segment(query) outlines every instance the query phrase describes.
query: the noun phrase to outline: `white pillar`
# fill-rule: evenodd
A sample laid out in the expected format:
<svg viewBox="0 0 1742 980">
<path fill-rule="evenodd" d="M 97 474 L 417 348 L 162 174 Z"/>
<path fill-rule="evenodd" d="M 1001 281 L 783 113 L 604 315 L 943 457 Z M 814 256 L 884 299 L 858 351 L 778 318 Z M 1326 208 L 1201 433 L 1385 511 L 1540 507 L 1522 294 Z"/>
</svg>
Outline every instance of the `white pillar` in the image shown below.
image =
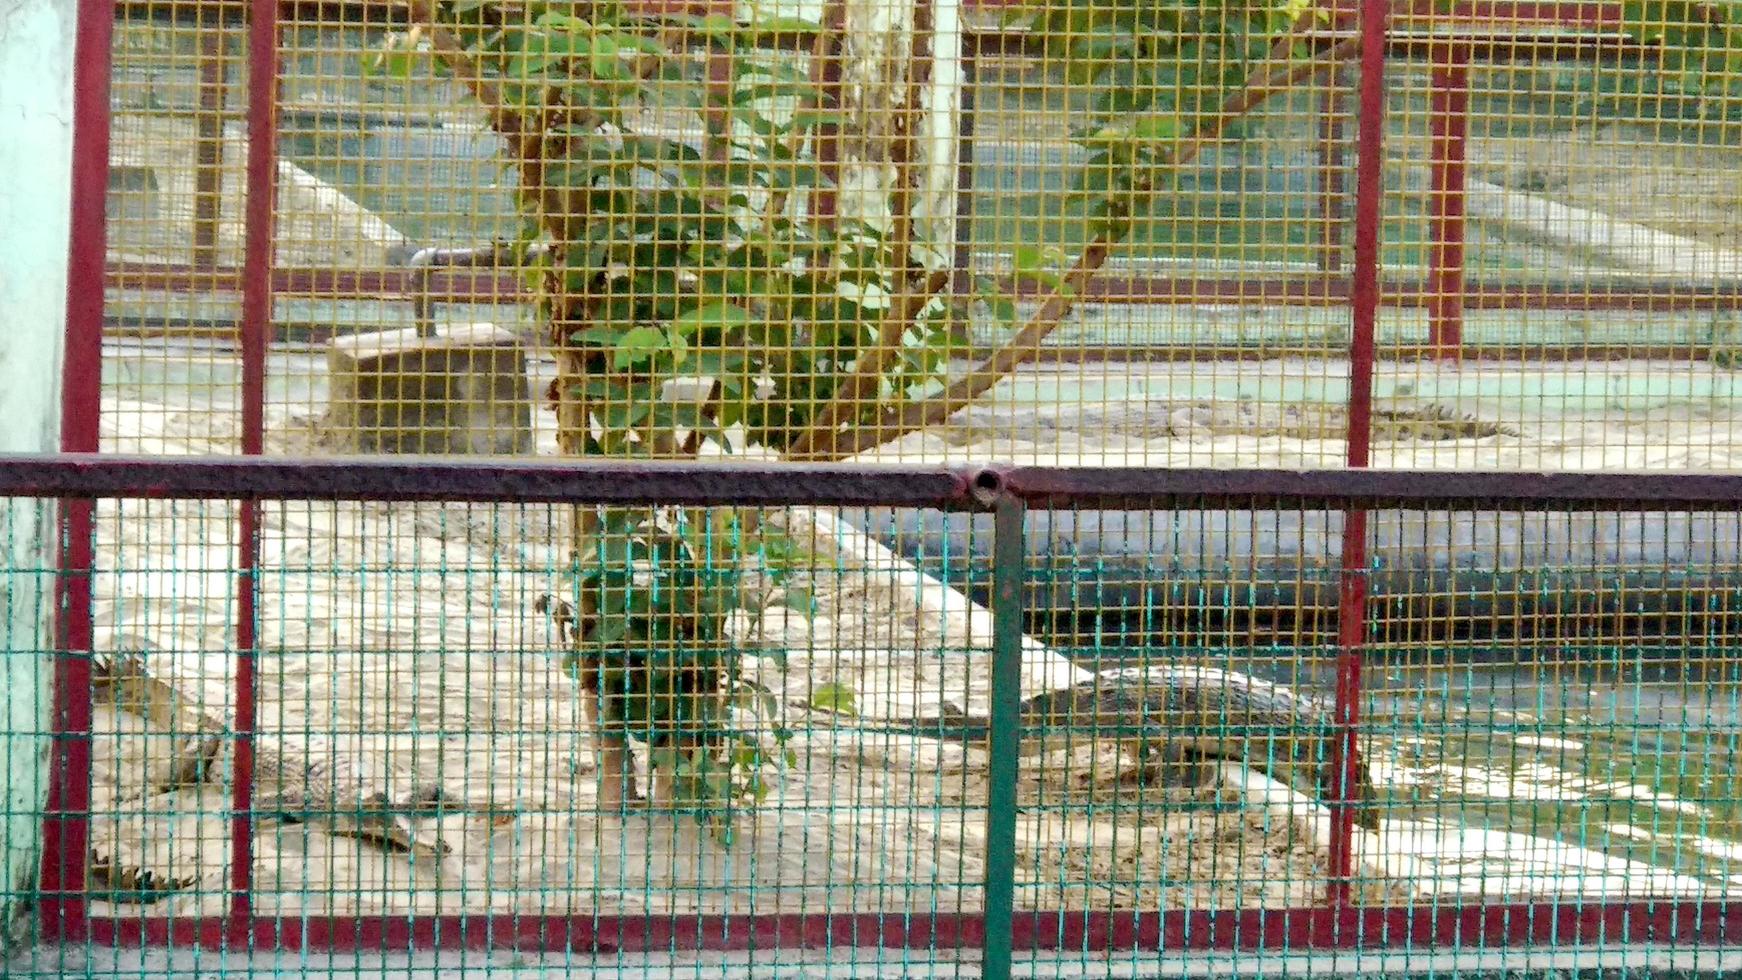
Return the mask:
<svg viewBox="0 0 1742 980">
<path fill-rule="evenodd" d="M 841 68 L 842 109 L 848 120 L 841 133 L 839 213 L 887 227 L 896 170 L 887 161 L 894 119 L 905 107 L 911 69 L 915 68 L 913 27 L 916 2 L 929 4 L 932 30 L 920 40 L 929 48 L 929 77 L 922 88 L 922 120 L 916 145 L 915 176 L 919 190 L 914 199 L 915 258 L 927 269 L 947 268 L 953 257 L 956 221 L 958 140 L 962 85 L 962 14 L 960 0 L 840 0 L 844 23 Z M 761 15 L 798 17 L 818 23 L 825 19 L 825 0 L 749 0 L 743 6 Z"/>
<path fill-rule="evenodd" d="M 72 133 L 72 77 L 76 6 L 71 0 L 0 0 L 0 259 L 0 421 L 0 453 L 50 452 L 58 447 L 60 377 L 65 311 Z M 35 878 L 46 784 L 51 587 L 44 570 L 53 567 L 52 507 L 35 501 L 0 499 L 0 765 L 0 927 L 11 917 L 21 893 Z"/>
</svg>

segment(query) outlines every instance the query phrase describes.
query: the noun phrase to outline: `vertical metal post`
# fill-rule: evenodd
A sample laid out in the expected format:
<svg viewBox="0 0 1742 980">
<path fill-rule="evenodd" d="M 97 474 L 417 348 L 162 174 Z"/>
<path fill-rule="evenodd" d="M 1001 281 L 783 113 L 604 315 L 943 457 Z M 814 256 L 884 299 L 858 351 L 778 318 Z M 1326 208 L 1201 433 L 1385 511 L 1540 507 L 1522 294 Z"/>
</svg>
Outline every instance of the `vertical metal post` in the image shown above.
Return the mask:
<svg viewBox="0 0 1742 980">
<path fill-rule="evenodd" d="M 94 503 L 89 500 L 64 500 L 60 506 L 55 593 L 55 654 L 50 771 L 43 831 L 40 920 L 44 940 L 79 941 L 88 935 L 88 906 L 84 895 L 90 831 L 93 621 L 92 595 Z M 107 190 L 109 183 L 111 57 L 115 5 L 107 0 L 79 0 L 74 54 L 73 139 L 65 344 L 61 399 L 61 451 L 92 453 L 100 450 L 100 422 Z"/>
<path fill-rule="evenodd" d="M 1464 42 L 1435 47 L 1434 65 L 1431 73 L 1430 134 L 1429 264 L 1427 305 L 1432 355 L 1438 359 L 1460 360 L 1465 266 L 1465 206 L 1470 46 Z"/>
<path fill-rule="evenodd" d="M 825 0 L 823 14 L 823 34 L 811 67 L 810 81 L 823 91 L 827 108 L 839 109 L 843 95 L 842 64 L 845 23 L 845 0 Z M 839 160 L 840 142 L 839 127 L 833 123 L 823 123 L 816 128 L 814 137 L 815 157 L 822 171 L 829 179 L 831 187 L 815 187 L 811 193 L 809 206 L 814 214 L 825 219 L 836 216 L 838 208 L 837 191 L 840 173 Z"/>
<path fill-rule="evenodd" d="M 1340 63 L 1330 70 L 1327 90 L 1322 94 L 1319 107 L 1318 178 L 1319 243 L 1318 266 L 1321 271 L 1331 273 L 1340 271 L 1342 264 L 1342 224 L 1345 162 L 1344 145 L 1346 116 L 1344 105 L 1345 67 Z"/>
<path fill-rule="evenodd" d="M 199 73 L 192 258 L 192 265 L 203 270 L 216 267 L 223 153 L 223 123 L 225 104 L 225 79 L 226 15 L 221 8 L 213 5 L 200 7 L 196 19 Z"/>
<path fill-rule="evenodd" d="M 973 33 L 964 38 L 961 65 L 962 75 L 957 147 L 956 206 L 955 238 L 953 260 L 955 283 L 953 288 L 959 295 L 973 295 L 973 284 L 971 280 L 974 171 L 975 84 L 979 34 Z"/>
<path fill-rule="evenodd" d="M 246 201 L 244 215 L 244 249 L 241 289 L 242 407 L 242 453 L 258 456 L 263 450 L 265 361 L 272 313 L 271 279 L 274 261 L 273 221 L 275 212 L 277 159 L 278 4 L 273 0 L 251 0 L 249 20 L 248 158 L 246 165 Z"/>
<path fill-rule="evenodd" d="M 1370 461 L 1372 387 L 1379 292 L 1383 175 L 1384 78 L 1387 0 L 1362 0 L 1360 106 L 1357 140 L 1357 173 L 1347 449 L 1347 466 L 1365 468 Z M 1352 508 L 1345 512 L 1339 594 L 1337 670 L 1333 722 L 1336 728 L 1333 763 L 1339 776 L 1331 804 L 1332 834 L 1327 902 L 1335 908 L 1346 907 L 1352 899 L 1354 814 L 1351 805 L 1358 770 L 1357 743 L 1367 588 L 1367 512 Z"/>
<path fill-rule="evenodd" d="M 1020 688 L 1023 627 L 1022 616 L 1024 505 L 1020 499 L 1004 493 L 996 502 L 994 527 L 992 612 L 994 626 L 989 739 L 990 766 L 986 840 L 985 927 L 982 968 L 983 980 L 1008 980 L 1012 973 L 1017 785 L 1020 730 Z"/>
<path fill-rule="evenodd" d="M 244 217 L 244 249 L 242 279 L 242 454 L 256 457 L 263 452 L 265 363 L 272 314 L 273 218 L 276 200 L 276 103 L 278 68 L 278 0 L 254 0 L 250 6 L 248 26 L 249 54 L 247 196 Z M 239 509 L 236 657 L 235 749 L 232 794 L 232 854 L 229 932 L 231 944 L 244 944 L 250 932 L 252 872 L 252 813 L 257 645 L 257 580 L 255 571 L 259 549 L 259 502 L 243 499 Z"/>
</svg>

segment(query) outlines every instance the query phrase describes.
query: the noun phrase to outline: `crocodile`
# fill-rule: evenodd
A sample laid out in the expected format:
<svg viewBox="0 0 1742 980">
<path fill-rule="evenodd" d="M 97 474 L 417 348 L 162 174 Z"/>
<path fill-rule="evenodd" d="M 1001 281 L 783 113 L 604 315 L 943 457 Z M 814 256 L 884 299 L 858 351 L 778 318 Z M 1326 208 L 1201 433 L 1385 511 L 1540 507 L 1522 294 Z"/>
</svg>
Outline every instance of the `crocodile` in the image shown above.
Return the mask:
<svg viewBox="0 0 1742 980">
<path fill-rule="evenodd" d="M 1030 757 L 1100 741 L 1114 741 L 1145 772 L 1157 772 L 1167 785 L 1203 786 L 1211 779 L 1216 760 L 1238 762 L 1300 790 L 1316 792 L 1323 801 L 1335 800 L 1339 781 L 1333 754 L 1334 731 L 1328 708 L 1318 699 L 1238 671 L 1195 665 L 1170 665 L 1108 670 L 1073 685 L 1029 697 L 1020 704 L 1019 756 Z M 990 734 L 989 720 L 949 712 L 913 723 L 917 732 L 963 743 L 984 742 Z M 1374 831 L 1379 829 L 1378 797 L 1366 767 L 1357 755 L 1352 798 L 1355 825 Z"/>
<path fill-rule="evenodd" d="M 264 732 L 253 735 L 254 816 L 317 825 L 336 835 L 371 841 L 392 850 L 445 856 L 450 849 L 426 830 L 425 819 L 441 815 L 449 797 L 439 785 L 406 785 L 374 760 L 343 750 L 321 736 Z M 149 819 L 164 808 L 153 801 L 178 790 L 222 783 L 236 735 L 227 718 L 210 710 L 178 688 L 175 681 L 151 670 L 144 656 L 127 652 L 97 658 L 92 693 L 108 704 L 142 717 L 152 730 L 172 734 L 170 763 L 131 797 L 143 811 L 115 807 L 113 816 Z M 212 869 L 148 867 L 152 862 L 135 844 L 120 837 L 105 839 L 93 836 L 87 860 L 88 888 L 110 901 L 144 904 L 195 886 Z"/>
</svg>

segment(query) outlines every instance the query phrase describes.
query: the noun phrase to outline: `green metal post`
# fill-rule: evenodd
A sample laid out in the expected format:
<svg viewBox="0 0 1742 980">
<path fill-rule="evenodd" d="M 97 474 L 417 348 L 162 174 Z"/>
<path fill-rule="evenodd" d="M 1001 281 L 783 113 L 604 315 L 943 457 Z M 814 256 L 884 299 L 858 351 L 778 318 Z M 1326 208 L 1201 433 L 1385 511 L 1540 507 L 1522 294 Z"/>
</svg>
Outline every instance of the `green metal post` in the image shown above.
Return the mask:
<svg viewBox="0 0 1742 980">
<path fill-rule="evenodd" d="M 1024 506 L 1020 499 L 1005 494 L 998 499 L 995 515 L 992 610 L 994 625 L 989 745 L 990 770 L 986 841 L 985 927 L 982 976 L 987 980 L 1008 980 L 1012 973 L 1018 759 L 1020 732 L 1020 675 L 1023 629 L 1022 607 Z"/>
</svg>

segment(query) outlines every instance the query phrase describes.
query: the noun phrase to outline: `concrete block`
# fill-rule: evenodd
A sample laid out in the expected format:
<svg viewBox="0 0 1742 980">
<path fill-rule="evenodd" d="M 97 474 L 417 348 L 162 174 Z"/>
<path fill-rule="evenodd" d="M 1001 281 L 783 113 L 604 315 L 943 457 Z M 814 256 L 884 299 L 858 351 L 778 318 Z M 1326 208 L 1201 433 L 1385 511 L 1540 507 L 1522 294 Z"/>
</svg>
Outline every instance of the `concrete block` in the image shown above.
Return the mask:
<svg viewBox="0 0 1742 980">
<path fill-rule="evenodd" d="M 330 394 L 327 420 L 337 441 L 348 451 L 360 453 L 430 454 L 525 454 L 533 449 L 532 401 L 522 342 L 511 332 L 488 322 L 440 328 L 433 336 L 420 336 L 414 328 L 345 336 L 329 343 Z"/>
</svg>

